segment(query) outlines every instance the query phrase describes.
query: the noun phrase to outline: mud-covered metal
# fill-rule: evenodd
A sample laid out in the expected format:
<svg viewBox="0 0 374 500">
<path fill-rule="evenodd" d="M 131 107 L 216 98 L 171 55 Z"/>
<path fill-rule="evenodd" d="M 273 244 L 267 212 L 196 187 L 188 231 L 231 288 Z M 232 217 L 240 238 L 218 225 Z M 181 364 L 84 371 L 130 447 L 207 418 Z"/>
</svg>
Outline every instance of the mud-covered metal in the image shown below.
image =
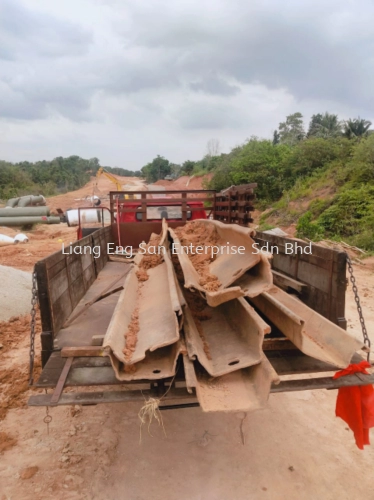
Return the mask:
<svg viewBox="0 0 374 500">
<path fill-rule="evenodd" d="M 259 364 L 212 379 L 207 373 L 196 371 L 196 392 L 199 403 L 204 412 L 227 412 L 238 411 L 251 412 L 262 409 L 266 406 L 269 396 L 272 384 L 279 384 L 279 377 L 265 356 L 263 356 Z"/>
<path fill-rule="evenodd" d="M 270 332 L 270 328 L 243 298 L 239 298 L 230 301 L 213 308 L 209 307 L 204 309 L 205 321 L 195 320 L 187 306 L 184 310 L 184 329 L 188 354 L 191 359 L 197 359 L 210 375 L 216 377 L 257 364 L 262 360 L 262 346 L 264 335 Z"/>
<path fill-rule="evenodd" d="M 269 291 L 249 299 L 254 306 L 304 353 L 322 361 L 344 368 L 349 364 L 354 353 L 363 347 L 363 341 L 339 327 L 311 309 L 300 301 L 273 285 Z"/>
<path fill-rule="evenodd" d="M 209 265 L 208 269 L 210 274 L 216 277 L 221 284 L 216 291 L 208 291 L 200 284 L 201 278 L 189 257 L 187 252 L 183 251 L 181 242 L 174 229 L 168 228 L 173 241 L 173 251 L 177 254 L 184 276 L 184 286 L 189 289 L 198 290 L 206 299 L 209 306 L 215 307 L 225 302 L 245 295 L 252 296 L 268 289 L 272 284 L 272 275 L 269 260 L 257 250 L 253 238 L 255 230 L 235 225 L 229 225 L 217 221 L 205 220 L 195 221 L 201 224 L 215 228 L 219 237 L 220 242 L 217 246 L 226 247 L 214 259 Z M 250 274 L 244 276 L 244 290 L 241 284 L 236 282 L 250 270 L 256 267 L 252 278 Z M 251 291 L 251 280 L 255 288 Z M 235 248 L 235 252 L 227 249 Z"/>
</svg>

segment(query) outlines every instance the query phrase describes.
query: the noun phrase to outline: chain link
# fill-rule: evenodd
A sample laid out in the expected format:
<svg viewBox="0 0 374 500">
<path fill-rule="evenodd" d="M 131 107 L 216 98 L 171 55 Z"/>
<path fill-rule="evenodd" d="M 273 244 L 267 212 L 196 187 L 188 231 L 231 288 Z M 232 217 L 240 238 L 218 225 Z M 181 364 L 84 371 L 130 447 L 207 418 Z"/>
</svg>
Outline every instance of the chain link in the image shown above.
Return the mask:
<svg viewBox="0 0 374 500">
<path fill-rule="evenodd" d="M 32 386 L 34 381 L 33 376 L 34 368 L 35 346 L 36 324 L 36 309 L 38 300 L 37 291 L 37 284 L 36 273 L 35 268 L 32 275 L 32 288 L 31 311 L 30 334 L 30 350 L 29 357 L 30 355 L 29 370 L 29 385 Z"/>
<path fill-rule="evenodd" d="M 348 269 L 350 275 L 350 279 L 352 286 L 353 291 L 358 313 L 365 345 L 367 349 L 367 359 L 370 363 L 370 354 L 371 342 L 368 335 L 364 319 L 357 287 L 355 278 L 354 276 L 352 262 L 348 254 L 346 254 Z"/>
<path fill-rule="evenodd" d="M 52 417 L 49 413 L 49 408 L 50 407 L 46 406 L 46 414 L 44 418 L 43 417 L 43 421 L 47 426 L 47 433 L 49 436 L 49 425 L 52 421 L 53 418 Z M 47 388 L 45 388 L 45 393 L 48 394 Z"/>
<path fill-rule="evenodd" d="M 49 436 L 49 424 L 50 424 L 52 420 L 52 416 L 49 413 L 49 408 L 50 407 L 46 406 L 46 414 L 43 420 L 43 421 L 47 426 L 47 433 Z"/>
</svg>

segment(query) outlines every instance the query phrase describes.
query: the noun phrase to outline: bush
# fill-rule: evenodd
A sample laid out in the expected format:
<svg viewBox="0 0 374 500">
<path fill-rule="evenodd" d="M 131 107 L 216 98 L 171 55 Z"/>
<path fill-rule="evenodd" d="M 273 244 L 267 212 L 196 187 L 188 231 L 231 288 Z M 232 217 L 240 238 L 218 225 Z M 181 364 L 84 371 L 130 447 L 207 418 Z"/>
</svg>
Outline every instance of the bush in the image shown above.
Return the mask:
<svg viewBox="0 0 374 500">
<path fill-rule="evenodd" d="M 297 229 L 297 237 L 303 238 L 307 238 L 314 241 L 319 240 L 323 237 L 323 228 L 317 223 L 312 222 L 312 213 L 309 211 L 299 218 L 296 229 Z"/>
<path fill-rule="evenodd" d="M 364 185 L 359 188 L 353 189 L 346 188 L 332 200 L 332 205 L 323 212 L 318 219 L 318 223 L 323 227 L 327 234 L 335 234 L 341 236 L 350 236 L 355 235 L 370 228 L 374 231 L 374 186 Z"/>
</svg>

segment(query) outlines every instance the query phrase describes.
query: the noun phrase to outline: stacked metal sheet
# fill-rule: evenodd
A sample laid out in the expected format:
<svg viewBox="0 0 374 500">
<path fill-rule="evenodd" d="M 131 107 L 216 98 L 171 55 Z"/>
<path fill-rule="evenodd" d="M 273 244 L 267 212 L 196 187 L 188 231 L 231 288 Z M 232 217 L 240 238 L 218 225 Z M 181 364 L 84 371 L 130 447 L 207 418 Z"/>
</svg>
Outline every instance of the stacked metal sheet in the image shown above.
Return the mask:
<svg viewBox="0 0 374 500">
<path fill-rule="evenodd" d="M 204 270 L 215 280 L 215 289 L 205 286 L 191 256 L 181 250 L 181 242 L 176 230 L 169 229 L 164 221 L 162 234 L 157 239 L 162 257 L 156 266 L 147 268 L 145 277 L 139 273 L 142 269 L 142 256 L 138 256 L 128 276 L 104 340 L 104 347 L 108 350 L 117 378 L 122 381 L 141 380 L 156 380 L 175 376 L 177 361 L 182 355 L 187 391 L 195 391 L 203 411 L 250 411 L 262 408 L 266 405 L 272 384 L 280 380 L 262 350 L 264 336 L 272 330 L 266 322 L 267 318 L 302 351 L 316 358 L 341 367 L 348 365 L 354 352 L 362 347 L 362 342 L 324 318 L 297 300 L 273 285 L 269 257 L 256 251 L 253 238 L 253 230 L 235 225 L 229 225 L 214 221 L 198 221 L 190 222 L 192 232 L 194 222 L 216 233 L 218 240 L 230 246 L 244 248 L 242 253 L 225 252 L 208 261 Z"/>
</svg>

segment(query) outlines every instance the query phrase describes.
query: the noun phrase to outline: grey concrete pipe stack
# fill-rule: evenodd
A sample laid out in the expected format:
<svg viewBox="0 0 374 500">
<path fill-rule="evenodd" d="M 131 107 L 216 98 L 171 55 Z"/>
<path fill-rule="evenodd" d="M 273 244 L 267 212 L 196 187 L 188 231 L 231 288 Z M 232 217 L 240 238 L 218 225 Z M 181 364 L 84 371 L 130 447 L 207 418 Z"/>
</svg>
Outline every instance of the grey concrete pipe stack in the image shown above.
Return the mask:
<svg viewBox="0 0 374 500">
<path fill-rule="evenodd" d="M 46 201 L 44 197 L 45 196 L 40 195 L 34 196 L 36 195 L 29 195 L 20 197 L 16 198 L 13 198 L 9 199 L 6 205 L 6 207 L 14 208 L 17 207 L 40 206 L 44 206 L 46 205 Z"/>
<path fill-rule="evenodd" d="M 49 207 L 20 207 L 22 208 L 16 207 L 14 208 L 8 207 L 4 208 L 0 208 L 0 218 L 7 217 L 18 217 L 41 216 L 50 216 L 50 211 Z"/>
<path fill-rule="evenodd" d="M 48 224 L 58 224 L 61 222 L 59 217 L 53 216 L 26 216 L 4 217 L 0 216 L 0 226 L 21 226 L 31 224 L 41 223 Z"/>
<path fill-rule="evenodd" d="M 46 199 L 41 195 L 36 196 L 32 195 L 9 199 L 5 208 L 0 208 L 0 226 L 19 226 L 38 223 L 51 224 L 57 224 L 61 222 L 59 217 L 50 216 L 50 208 L 46 206 Z"/>
</svg>

